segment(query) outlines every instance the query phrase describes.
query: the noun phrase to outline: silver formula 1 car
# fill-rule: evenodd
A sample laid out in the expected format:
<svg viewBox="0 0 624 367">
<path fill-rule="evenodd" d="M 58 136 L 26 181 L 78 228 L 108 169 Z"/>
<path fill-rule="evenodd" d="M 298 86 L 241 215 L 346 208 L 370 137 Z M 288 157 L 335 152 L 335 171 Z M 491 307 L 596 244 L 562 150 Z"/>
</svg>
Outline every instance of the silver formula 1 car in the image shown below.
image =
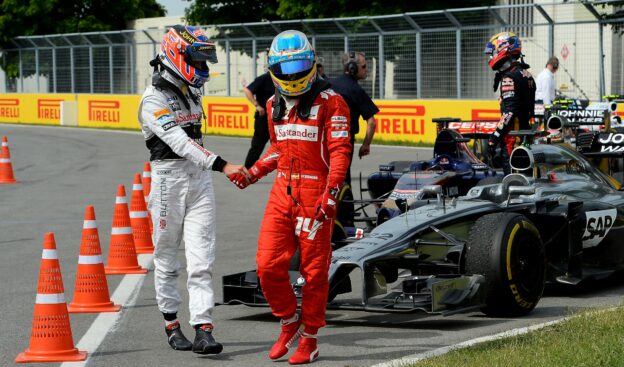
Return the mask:
<svg viewBox="0 0 624 367">
<path fill-rule="evenodd" d="M 328 307 L 383 312 L 423 312 L 444 315 L 480 309 L 489 316 L 518 316 L 530 312 L 539 303 L 546 281 L 575 285 L 589 279 L 601 279 L 624 267 L 624 195 L 618 182 L 592 165 L 585 156 L 567 145 L 528 144 L 514 150 L 510 159 L 514 173 L 505 177 L 502 183 L 472 187 L 464 197 L 446 198 L 441 187 L 436 185 L 423 188 L 437 197 L 378 226 L 365 238 L 335 250 L 329 272 L 330 292 Z M 261 306 L 266 304 L 254 271 L 224 276 L 223 281 L 225 303 Z M 305 283 L 298 272 L 291 272 L 293 291 L 299 296 Z M 596 145 L 608 140 L 598 135 L 592 142 L 593 151 L 604 150 Z M 615 140 L 612 135 L 608 143 L 613 146 Z"/>
</svg>

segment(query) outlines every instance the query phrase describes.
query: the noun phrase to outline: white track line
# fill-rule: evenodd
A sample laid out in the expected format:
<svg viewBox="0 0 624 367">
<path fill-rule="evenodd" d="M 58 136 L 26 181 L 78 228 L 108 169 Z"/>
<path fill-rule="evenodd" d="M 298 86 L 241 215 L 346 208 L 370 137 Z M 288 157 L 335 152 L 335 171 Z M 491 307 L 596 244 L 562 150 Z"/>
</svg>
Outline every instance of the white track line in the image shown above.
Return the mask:
<svg viewBox="0 0 624 367">
<path fill-rule="evenodd" d="M 114 331 L 124 312 L 126 307 L 134 305 L 146 276 L 128 274 L 122 279 L 111 298 L 115 303 L 123 305 L 121 312 L 106 312 L 100 313 L 84 335 L 76 345 L 79 350 L 88 352 L 88 357 L 85 361 L 79 362 L 65 362 L 60 365 L 62 367 L 83 367 L 88 363 L 91 356 L 98 348 L 109 332 Z M 149 269 L 153 268 L 153 255 L 147 254 L 140 254 L 138 260 L 140 265 Z"/>
<path fill-rule="evenodd" d="M 526 327 L 514 329 L 492 335 L 472 339 L 467 341 L 452 345 L 435 349 L 428 351 L 411 355 L 374 365 L 371 367 L 397 367 L 414 364 L 415 363 L 422 360 L 446 354 L 452 351 L 463 349 L 482 343 L 525 334 L 534 331 L 569 320 L 569 319 L 583 315 L 583 313 L 575 315 L 564 317 L 563 318 L 547 322 Z M 595 311 L 590 313 L 610 312 L 618 309 L 616 307 Z"/>
</svg>

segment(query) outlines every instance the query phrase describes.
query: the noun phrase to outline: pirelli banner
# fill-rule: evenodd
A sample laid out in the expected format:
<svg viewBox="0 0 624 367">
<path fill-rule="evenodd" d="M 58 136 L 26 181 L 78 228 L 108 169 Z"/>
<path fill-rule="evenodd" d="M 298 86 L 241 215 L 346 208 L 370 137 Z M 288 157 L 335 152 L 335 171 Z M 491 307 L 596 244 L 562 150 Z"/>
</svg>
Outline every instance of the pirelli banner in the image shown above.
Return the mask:
<svg viewBox="0 0 624 367">
<path fill-rule="evenodd" d="M 105 94 L 99 95 L 81 94 L 77 96 L 78 106 L 78 126 L 86 127 L 107 128 L 140 129 L 137 112 L 140 101 L 140 96 L 134 95 L 109 95 Z"/>
<path fill-rule="evenodd" d="M 2 94 L 0 97 L 0 122 L 13 123 L 33 123 L 49 125 L 58 125 L 60 122 L 60 106 L 62 101 L 75 101 L 77 95 L 71 94 L 46 94 L 42 95 L 36 94 Z"/>
<path fill-rule="evenodd" d="M 61 101 L 76 101 L 78 122 L 72 124 L 84 127 L 105 128 L 139 129 L 137 114 L 140 96 L 136 95 L 46 94 L 5 94 L 0 97 L 0 122 L 61 125 Z M 499 115 L 498 101 L 468 100 L 375 100 L 381 112 L 376 115 L 377 127 L 374 141 L 424 143 L 433 143 L 436 135 L 436 125 L 430 121 L 437 117 L 457 117 L 463 120 L 498 121 Z M 245 98 L 235 97 L 204 97 L 202 102 L 206 118 L 205 129 L 208 134 L 239 136 L 253 136 L 255 108 Z M 366 129 L 366 122 L 361 119 L 358 139 L 364 136 Z"/>
</svg>

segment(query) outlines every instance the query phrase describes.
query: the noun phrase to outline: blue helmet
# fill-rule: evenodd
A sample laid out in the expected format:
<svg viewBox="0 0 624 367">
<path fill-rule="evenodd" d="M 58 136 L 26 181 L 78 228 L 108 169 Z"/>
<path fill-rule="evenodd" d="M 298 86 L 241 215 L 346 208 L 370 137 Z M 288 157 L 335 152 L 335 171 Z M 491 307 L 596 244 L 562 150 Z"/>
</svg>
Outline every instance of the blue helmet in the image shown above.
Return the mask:
<svg viewBox="0 0 624 367">
<path fill-rule="evenodd" d="M 299 31 L 293 30 L 288 30 L 280 33 L 273 40 L 268 55 L 268 68 L 274 84 L 281 94 L 289 97 L 301 95 L 309 90 L 317 77 L 315 58 L 315 53 L 305 34 Z"/>
</svg>

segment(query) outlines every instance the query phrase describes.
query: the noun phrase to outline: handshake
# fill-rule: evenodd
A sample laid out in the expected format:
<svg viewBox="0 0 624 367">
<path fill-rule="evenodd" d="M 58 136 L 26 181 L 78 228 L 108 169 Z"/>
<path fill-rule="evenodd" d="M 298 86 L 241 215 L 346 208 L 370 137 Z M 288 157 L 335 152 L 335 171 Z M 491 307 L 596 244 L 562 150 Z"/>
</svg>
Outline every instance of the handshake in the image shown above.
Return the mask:
<svg viewBox="0 0 624 367">
<path fill-rule="evenodd" d="M 251 167 L 248 171 L 243 165 L 234 165 L 228 164 L 224 167 L 223 172 L 228 178 L 234 184 L 241 189 L 243 189 L 252 184 L 258 181 L 258 180 L 265 175 L 260 175 L 259 169 L 255 166 Z"/>
<path fill-rule="evenodd" d="M 241 165 L 233 165 L 227 164 L 224 168 L 223 172 L 231 182 L 241 189 L 244 189 L 251 184 L 256 182 L 269 172 L 262 168 L 264 167 L 255 165 L 248 169 Z M 322 195 L 318 197 L 314 206 L 315 210 L 314 220 L 315 219 L 319 221 L 333 219 L 336 217 L 337 211 L 337 205 L 338 201 L 337 197 L 340 189 L 339 185 L 335 184 L 333 186 L 329 185 Z"/>
</svg>

